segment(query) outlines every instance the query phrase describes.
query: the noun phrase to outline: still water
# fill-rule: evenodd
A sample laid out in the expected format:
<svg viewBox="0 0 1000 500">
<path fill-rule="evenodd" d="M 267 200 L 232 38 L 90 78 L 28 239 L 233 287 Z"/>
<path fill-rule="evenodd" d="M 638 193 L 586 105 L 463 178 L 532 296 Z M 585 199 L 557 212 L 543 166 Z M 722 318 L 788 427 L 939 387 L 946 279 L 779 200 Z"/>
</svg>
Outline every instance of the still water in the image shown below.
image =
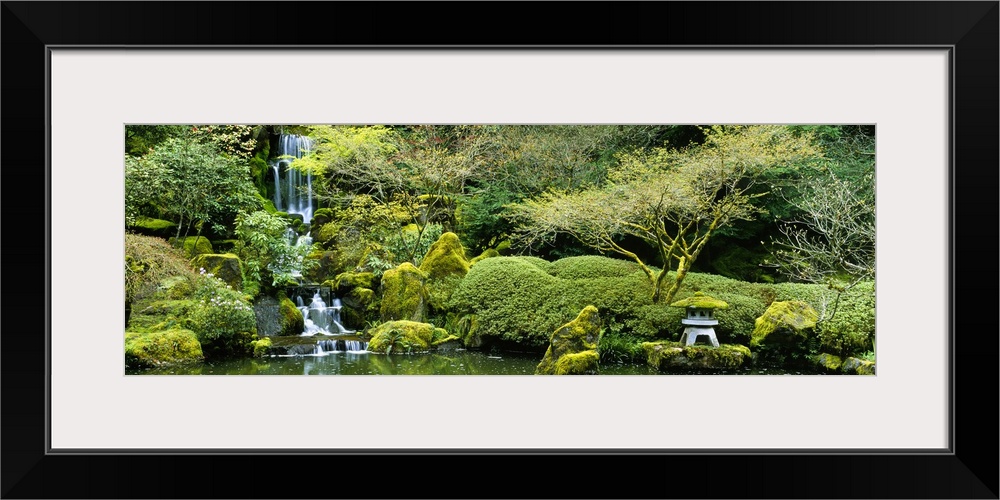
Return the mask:
<svg viewBox="0 0 1000 500">
<path fill-rule="evenodd" d="M 453 351 L 421 354 L 399 354 L 391 355 L 371 353 L 366 351 L 345 351 L 324 353 L 320 355 L 289 355 L 147 369 L 127 369 L 125 374 L 172 375 L 513 375 L 532 375 L 543 355 L 515 354 L 492 355 L 477 351 L 457 350 Z M 600 374 L 605 375 L 647 375 L 658 373 L 645 364 L 623 365 L 600 365 Z"/>
</svg>

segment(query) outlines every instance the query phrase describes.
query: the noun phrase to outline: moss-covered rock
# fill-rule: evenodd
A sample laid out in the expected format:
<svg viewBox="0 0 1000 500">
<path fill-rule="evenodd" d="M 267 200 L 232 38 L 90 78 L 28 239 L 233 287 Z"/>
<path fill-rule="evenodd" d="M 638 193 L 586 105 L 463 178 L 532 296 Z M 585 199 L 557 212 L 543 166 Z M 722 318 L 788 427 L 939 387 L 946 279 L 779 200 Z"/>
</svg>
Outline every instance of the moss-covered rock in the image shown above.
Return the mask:
<svg viewBox="0 0 1000 500">
<path fill-rule="evenodd" d="M 291 300 L 287 297 L 281 297 L 279 301 L 279 309 L 280 317 L 279 322 L 278 335 L 286 336 L 301 335 L 305 330 L 303 314 Z"/>
<path fill-rule="evenodd" d="M 751 335 L 751 348 L 765 344 L 803 344 L 811 337 L 819 317 L 817 311 L 807 303 L 802 301 L 776 301 L 769 306 L 762 316 L 757 318 L 754 329 Z"/>
<path fill-rule="evenodd" d="M 703 292 L 695 292 L 693 296 L 673 302 L 670 306 L 688 309 L 726 309 L 730 306 L 726 302 L 707 295 Z"/>
<path fill-rule="evenodd" d="M 428 292 L 426 286 L 427 275 L 422 271 L 410 263 L 404 263 L 398 267 L 387 271 L 383 275 L 381 285 L 383 293 L 380 308 L 380 316 L 382 321 L 405 320 L 419 322 L 423 320 L 427 312 Z"/>
<path fill-rule="evenodd" d="M 534 372 L 537 374 L 595 374 L 599 373 L 597 349 L 600 337 L 602 323 L 596 307 L 588 305 L 579 314 L 576 318 L 553 332 L 548 350 Z"/>
<path fill-rule="evenodd" d="M 662 341 L 642 343 L 642 347 L 646 352 L 648 364 L 661 372 L 718 371 L 730 371 L 749 366 L 752 361 L 752 356 L 749 348 L 742 345 L 722 344 L 718 347 L 695 345 L 686 346 L 678 342 Z"/>
<path fill-rule="evenodd" d="M 843 360 L 838 356 L 824 353 L 809 357 L 815 365 L 816 369 L 829 373 L 838 373 L 843 365 Z"/>
<path fill-rule="evenodd" d="M 451 232 L 447 232 L 442 234 L 436 242 L 431 245 L 428 251 L 421 261 L 420 270 L 428 276 L 426 282 L 429 304 L 433 310 L 438 311 L 445 309 L 445 305 L 460 281 L 469 272 L 470 264 L 465 257 L 465 250 L 457 235 Z"/>
<path fill-rule="evenodd" d="M 447 232 L 442 234 L 436 242 L 432 244 L 428 251 L 421 261 L 420 269 L 432 280 L 455 275 L 464 276 L 469 270 L 469 263 L 465 256 L 465 251 L 457 235 L 451 232 Z"/>
<path fill-rule="evenodd" d="M 134 224 L 131 229 L 137 233 L 149 236 L 154 236 L 166 238 L 176 234 L 177 223 L 166 220 L 147 217 L 137 217 Z"/>
<path fill-rule="evenodd" d="M 374 282 L 374 274 L 370 272 L 345 272 L 336 276 L 333 282 L 333 288 L 339 293 L 345 293 L 357 287 L 372 289 Z"/>
<path fill-rule="evenodd" d="M 875 363 L 873 362 L 853 357 L 849 357 L 844 362 L 841 368 L 842 373 L 848 374 L 867 375 L 875 375 Z"/>
<path fill-rule="evenodd" d="M 168 241 L 173 247 L 182 249 L 184 253 L 187 257 L 192 257 L 203 254 L 213 254 L 214 250 L 210 240 L 204 236 L 187 236 L 189 237 L 171 238 Z"/>
<path fill-rule="evenodd" d="M 260 358 L 267 354 L 272 346 L 272 342 L 270 338 L 265 338 L 267 337 L 252 341 L 253 353 L 254 357 Z"/>
<path fill-rule="evenodd" d="M 334 213 L 332 209 L 328 208 L 319 208 L 314 212 L 310 223 L 312 228 L 319 228 L 328 223 L 334 220 Z"/>
<path fill-rule="evenodd" d="M 174 328 L 170 330 L 142 332 L 131 331 L 125 333 L 125 363 L 128 368 L 145 368 L 180 363 L 201 361 L 203 358 L 202 347 L 193 331 L 180 328 Z"/>
<path fill-rule="evenodd" d="M 488 258 L 500 256 L 499 252 L 494 249 L 488 249 L 482 253 L 478 256 L 473 258 L 468 262 L 470 267 L 480 261 Z"/>
<path fill-rule="evenodd" d="M 439 339 L 447 338 L 447 332 L 431 324 L 404 320 L 382 323 L 370 332 L 371 336 L 368 346 L 368 351 L 375 353 L 389 354 L 410 353 L 429 351 L 436 335 Z"/>
<path fill-rule="evenodd" d="M 238 256 L 230 253 L 224 254 L 216 254 L 209 253 L 198 255 L 191 260 L 191 265 L 197 269 L 203 269 L 208 273 L 222 280 L 235 290 L 242 290 L 243 286 L 242 269 L 242 264 Z"/>
</svg>

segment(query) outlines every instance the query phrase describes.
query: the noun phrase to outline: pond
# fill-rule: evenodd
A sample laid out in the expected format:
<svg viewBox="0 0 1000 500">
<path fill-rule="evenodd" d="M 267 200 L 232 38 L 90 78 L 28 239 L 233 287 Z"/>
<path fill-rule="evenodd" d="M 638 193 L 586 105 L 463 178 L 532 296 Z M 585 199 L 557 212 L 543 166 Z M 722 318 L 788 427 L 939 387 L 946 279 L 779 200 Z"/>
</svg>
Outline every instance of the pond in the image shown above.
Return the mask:
<svg viewBox="0 0 1000 500">
<path fill-rule="evenodd" d="M 444 352 L 415 354 L 380 354 L 363 351 L 345 351 L 298 355 L 280 355 L 251 359 L 241 359 L 146 369 L 126 369 L 126 375 L 532 375 L 542 356 L 536 354 L 508 353 L 497 355 L 471 350 L 456 350 Z M 657 371 L 645 364 L 600 364 L 600 375 L 659 375 Z M 745 369 L 721 374 L 733 375 L 746 374 L 783 374 L 788 372 Z"/>
</svg>

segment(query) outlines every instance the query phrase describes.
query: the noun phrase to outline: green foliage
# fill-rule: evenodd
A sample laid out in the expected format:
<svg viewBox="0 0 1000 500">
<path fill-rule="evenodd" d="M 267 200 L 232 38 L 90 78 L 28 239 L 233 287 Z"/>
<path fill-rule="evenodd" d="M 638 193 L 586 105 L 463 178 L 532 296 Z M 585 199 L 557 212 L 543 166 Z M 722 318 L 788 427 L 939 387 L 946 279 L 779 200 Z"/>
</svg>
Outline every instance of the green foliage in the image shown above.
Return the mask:
<svg viewBox="0 0 1000 500">
<path fill-rule="evenodd" d="M 217 359 L 252 355 L 253 351 L 252 341 L 257 339 L 256 330 L 256 318 L 251 305 L 244 295 L 210 274 L 204 274 L 200 280 L 199 285 L 194 294 L 199 306 L 191 315 L 191 328 L 196 334 L 201 344 L 206 360 Z"/>
<path fill-rule="evenodd" d="M 645 339 L 654 338 L 678 339 L 683 329 L 684 309 L 653 303 L 650 296 L 650 284 L 637 265 L 605 257 L 565 259 L 551 263 L 532 257 L 497 257 L 482 261 L 473 266 L 457 288 L 448 304 L 449 312 L 457 317 L 469 316 L 476 318 L 475 338 L 487 343 L 495 340 L 512 341 L 527 347 L 544 346 L 549 333 L 562 324 L 564 318 L 588 304 L 593 304 L 601 310 L 613 344 L 617 334 Z M 714 328 L 721 343 L 749 345 L 756 320 L 774 300 L 805 300 L 821 311 L 823 302 L 830 292 L 822 285 L 748 283 L 710 274 L 690 273 L 677 297 L 678 301 L 689 298 L 699 291 L 730 304 L 727 309 L 717 311 L 715 315 L 720 324 Z M 832 320 L 819 322 L 816 329 L 818 342 L 807 349 L 842 354 L 871 350 L 874 336 L 874 289 L 867 285 L 859 285 L 857 292 L 844 295 Z M 595 276 L 590 278 L 568 279 L 551 275 L 541 269 L 556 269 L 560 276 Z M 632 275 L 624 275 L 628 266 L 634 266 Z"/>
<path fill-rule="evenodd" d="M 707 128 L 704 144 L 682 149 L 657 148 L 621 153 L 608 174 L 606 183 L 581 190 L 550 190 L 535 198 L 512 206 L 509 217 L 518 224 L 514 237 L 525 248 L 536 248 L 552 241 L 560 235 L 569 235 L 583 244 L 601 252 L 612 252 L 639 263 L 651 283 L 654 302 L 671 302 L 688 272 L 715 231 L 740 221 L 753 220 L 761 211 L 754 200 L 761 195 L 755 190 L 762 176 L 777 167 L 792 168 L 821 154 L 807 134 L 794 134 L 782 126 L 716 126 Z M 622 237 L 634 238 L 649 244 L 664 267 L 656 274 L 637 253 L 622 244 Z M 666 273 L 677 266 L 672 282 L 666 282 Z"/>
<path fill-rule="evenodd" d="M 178 249 L 174 248 L 161 238 L 125 233 L 125 298 L 127 303 L 144 299 L 155 293 L 163 280 L 173 277 L 180 277 L 193 282 L 197 276 L 189 264 L 187 259 Z"/>
<path fill-rule="evenodd" d="M 282 217 L 262 211 L 242 214 L 236 219 L 236 234 L 240 241 L 238 254 L 246 267 L 246 274 L 255 282 L 267 282 L 265 278 L 270 278 L 270 284 L 274 286 L 294 279 L 298 273 L 302 273 L 318 263 L 306 259 L 313 248 L 308 245 L 297 245 L 286 235 L 287 223 Z"/>
<path fill-rule="evenodd" d="M 228 229 L 221 223 L 234 219 L 238 213 L 260 207 L 256 190 L 252 184 L 248 164 L 218 151 L 214 145 L 203 143 L 190 136 L 169 138 L 142 158 L 127 157 L 125 178 L 126 226 L 133 224 L 137 217 L 152 209 L 178 223 L 177 237 L 181 236 L 182 228 L 188 231 L 195 226 L 199 232 L 208 226 L 221 235 Z"/>
<path fill-rule="evenodd" d="M 147 368 L 185 362 L 196 362 L 204 359 L 201 346 L 195 334 L 189 330 L 178 328 L 172 328 L 164 331 L 151 331 L 143 332 L 131 331 L 125 333 L 125 367 L 130 368 Z"/>
<path fill-rule="evenodd" d="M 130 156 L 137 157 L 145 155 L 167 139 L 173 137 L 181 136 L 186 131 L 186 126 L 180 125 L 129 125 L 125 127 L 125 153 Z"/>
<path fill-rule="evenodd" d="M 644 342 L 648 341 L 648 338 L 621 332 L 622 325 L 618 324 L 614 325 L 608 324 L 597 349 L 601 364 L 628 364 L 646 362 L 646 354 L 641 345 Z"/>
</svg>

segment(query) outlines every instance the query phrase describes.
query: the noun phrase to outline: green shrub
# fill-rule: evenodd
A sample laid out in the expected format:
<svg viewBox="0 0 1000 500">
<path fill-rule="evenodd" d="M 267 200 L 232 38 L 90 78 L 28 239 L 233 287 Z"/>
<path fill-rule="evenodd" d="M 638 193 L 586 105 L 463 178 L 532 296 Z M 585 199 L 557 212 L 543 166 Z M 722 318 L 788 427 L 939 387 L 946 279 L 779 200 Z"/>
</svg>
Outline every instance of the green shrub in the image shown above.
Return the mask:
<svg viewBox="0 0 1000 500">
<path fill-rule="evenodd" d="M 198 301 L 198 306 L 191 316 L 191 329 L 196 333 L 206 359 L 215 359 L 248 356 L 253 352 L 253 340 L 256 340 L 256 318 L 251 305 L 245 296 L 236 291 L 219 279 L 208 275 L 203 275 L 194 296 Z"/>
<path fill-rule="evenodd" d="M 475 318 L 475 328 L 469 328 L 462 335 L 469 348 L 496 341 L 513 342 L 525 347 L 541 347 L 546 344 L 548 335 L 585 306 L 591 304 L 598 308 L 609 327 L 635 338 L 679 340 L 683 327 L 680 321 L 685 315 L 684 309 L 651 303 L 652 287 L 646 275 L 632 262 L 597 256 L 569 257 L 551 263 L 536 257 L 500 257 L 482 260 L 472 267 L 456 288 L 447 305 L 447 316 Z M 711 274 L 689 273 L 674 300 L 682 300 L 699 291 L 729 303 L 729 308 L 715 312 L 719 324 L 715 328 L 720 343 L 748 345 L 755 321 L 774 300 L 803 300 L 822 312 L 821 303 L 833 297 L 824 285 L 749 283 Z M 862 283 L 842 295 L 835 317 L 817 327 L 817 337 L 808 351 L 848 355 L 872 350 L 874 335 L 874 288 L 872 283 Z M 616 347 L 605 350 L 605 356 L 623 356 Z"/>
</svg>

